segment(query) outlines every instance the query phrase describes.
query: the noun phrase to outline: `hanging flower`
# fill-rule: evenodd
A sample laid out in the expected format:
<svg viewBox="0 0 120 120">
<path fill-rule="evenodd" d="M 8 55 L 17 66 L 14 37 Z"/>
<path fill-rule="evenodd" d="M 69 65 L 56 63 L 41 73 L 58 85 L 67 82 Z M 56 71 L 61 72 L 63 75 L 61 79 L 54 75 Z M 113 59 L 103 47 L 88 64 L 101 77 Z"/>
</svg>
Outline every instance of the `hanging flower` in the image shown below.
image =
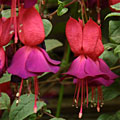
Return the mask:
<svg viewBox="0 0 120 120">
<path fill-rule="evenodd" d="M 81 106 L 79 116 L 80 119 L 82 116 L 82 107 L 85 100 L 84 94 L 86 90 L 87 104 L 88 107 L 88 86 L 91 86 L 92 88 L 97 88 L 99 92 L 98 93 L 97 111 L 100 111 L 99 99 L 100 97 L 102 102 L 102 91 L 100 86 L 102 85 L 107 86 L 111 85 L 114 81 L 113 79 L 117 78 L 118 76 L 112 72 L 110 70 L 103 60 L 98 58 L 102 53 L 104 50 L 104 48 L 101 39 L 101 29 L 91 18 L 84 26 L 81 20 L 77 21 L 75 19 L 71 18 L 70 18 L 66 26 L 66 35 L 71 48 L 71 49 L 76 56 L 78 56 L 72 63 L 69 69 L 65 74 L 73 76 L 75 78 L 74 81 L 75 85 L 76 83 L 76 88 L 74 96 L 74 104 L 75 102 L 77 107 L 78 103 L 80 91 L 81 88 Z M 94 93 L 94 89 L 93 90 Z"/>
<path fill-rule="evenodd" d="M 42 21 L 42 20 L 38 12 L 34 7 L 26 9 L 25 9 L 21 6 L 20 11 L 19 9 L 18 23 L 17 21 L 18 32 L 19 38 L 22 43 L 26 45 L 17 51 L 13 57 L 11 64 L 8 69 L 8 72 L 14 75 L 16 75 L 22 78 L 21 85 L 20 84 L 19 94 L 17 94 L 18 99 L 19 97 L 20 96 L 23 83 L 23 79 L 26 79 L 30 77 L 34 77 L 35 96 L 34 112 L 36 113 L 37 111 L 37 101 L 38 89 L 38 85 L 37 76 L 40 75 L 45 72 L 51 72 L 56 73 L 59 69 L 59 67 L 57 65 L 61 63 L 58 61 L 52 60 L 48 55 L 45 50 L 37 46 L 38 45 L 42 43 L 45 37 L 44 27 Z"/>
</svg>

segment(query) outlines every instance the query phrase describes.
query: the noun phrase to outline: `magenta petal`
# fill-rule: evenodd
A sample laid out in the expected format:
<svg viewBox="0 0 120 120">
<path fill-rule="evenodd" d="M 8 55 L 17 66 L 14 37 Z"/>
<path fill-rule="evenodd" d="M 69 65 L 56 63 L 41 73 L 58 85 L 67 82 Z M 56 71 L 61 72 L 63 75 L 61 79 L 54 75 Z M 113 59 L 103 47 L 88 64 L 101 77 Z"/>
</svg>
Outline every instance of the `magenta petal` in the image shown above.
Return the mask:
<svg viewBox="0 0 120 120">
<path fill-rule="evenodd" d="M 0 72 L 1 72 L 5 64 L 5 53 L 3 48 L 1 46 L 0 49 Z"/>
<path fill-rule="evenodd" d="M 102 77 L 95 77 L 97 78 L 92 78 L 92 79 L 88 81 L 88 84 L 91 86 L 99 86 L 104 85 L 105 86 L 109 86 L 115 81 L 113 79 L 109 79 L 109 80 Z"/>
<path fill-rule="evenodd" d="M 24 0 L 24 8 L 29 8 L 33 6 L 37 3 L 37 0 Z"/>
<path fill-rule="evenodd" d="M 91 58 L 87 57 L 86 64 L 85 65 L 85 69 L 86 73 L 91 74 L 91 76 L 95 76 L 93 77 L 98 76 L 102 76 L 108 78 L 110 77 L 105 73 L 104 73 L 101 71 L 100 71 L 99 67 Z"/>
<path fill-rule="evenodd" d="M 12 62 L 10 66 L 7 70 L 8 72 L 14 75 L 16 75 L 20 77 L 25 79 L 29 77 L 36 76 L 36 74 L 32 73 L 27 71 L 25 67 L 26 61 L 27 60 L 30 53 L 32 49 L 30 47 L 26 46 L 25 46 L 21 48 L 15 53 L 15 54 L 12 60 Z"/>
<path fill-rule="evenodd" d="M 74 76 L 80 79 L 82 79 L 88 76 L 87 73 L 86 75 L 84 68 L 85 70 L 85 65 L 86 59 L 81 57 L 82 56 L 80 56 L 76 58 L 72 63 L 68 71 L 68 72 L 65 73 L 65 74 Z"/>
<path fill-rule="evenodd" d="M 119 76 L 112 72 L 105 62 L 101 59 L 99 59 L 99 66 L 101 71 L 107 74 L 110 78 L 111 79 L 115 79 L 119 77 Z"/>
<path fill-rule="evenodd" d="M 51 59 L 44 49 L 40 48 L 39 48 L 42 52 L 44 56 L 50 64 L 57 65 L 61 63 L 62 62 Z"/>
<path fill-rule="evenodd" d="M 56 73 L 59 69 L 59 67 L 51 64 L 48 62 L 44 56 L 43 52 L 42 52 L 40 48 L 40 50 L 36 48 L 32 48 L 32 50 L 29 56 L 28 57 L 28 58 L 26 62 L 26 69 L 31 72 L 37 73 L 46 72 L 51 72 Z"/>
</svg>

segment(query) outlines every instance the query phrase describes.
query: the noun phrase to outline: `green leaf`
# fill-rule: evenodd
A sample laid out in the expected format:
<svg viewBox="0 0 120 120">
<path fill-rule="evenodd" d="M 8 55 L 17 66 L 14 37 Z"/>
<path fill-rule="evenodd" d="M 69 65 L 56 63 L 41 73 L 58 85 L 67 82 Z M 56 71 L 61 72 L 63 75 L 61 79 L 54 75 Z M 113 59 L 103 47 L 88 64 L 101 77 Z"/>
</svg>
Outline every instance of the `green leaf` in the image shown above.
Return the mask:
<svg viewBox="0 0 120 120">
<path fill-rule="evenodd" d="M 119 57 L 112 52 L 114 51 L 108 51 L 106 49 L 100 57 L 101 58 L 105 60 L 105 62 L 110 66 L 108 67 L 113 67 L 117 62 L 119 58 L 117 58 Z"/>
<path fill-rule="evenodd" d="M 116 3 L 118 4 L 111 5 L 110 7 L 118 11 L 120 10 L 120 3 Z"/>
<path fill-rule="evenodd" d="M 104 44 L 104 49 L 106 50 L 110 50 L 115 48 L 116 46 L 117 48 L 117 44 L 111 43 L 106 43 L 108 44 Z"/>
<path fill-rule="evenodd" d="M 114 50 L 114 52 L 115 54 L 120 53 L 120 45 L 118 45 Z"/>
<path fill-rule="evenodd" d="M 7 72 L 4 74 L 3 75 L 0 79 L 0 84 L 7 82 L 9 82 L 11 79 L 11 74 L 8 74 Z"/>
<path fill-rule="evenodd" d="M 118 12 L 114 12 L 107 14 L 107 16 L 103 19 L 107 19 L 108 17 L 119 16 L 120 16 L 120 13 Z"/>
<path fill-rule="evenodd" d="M 63 45 L 62 43 L 55 39 L 46 39 L 45 41 L 46 47 L 46 51 L 49 51 L 55 48 L 59 47 Z"/>
<path fill-rule="evenodd" d="M 9 116 L 9 114 L 8 110 L 5 110 L 3 114 L 2 115 L 2 116 L 0 120 L 8 120 Z"/>
<path fill-rule="evenodd" d="M 52 120 L 66 120 L 62 118 L 51 118 L 53 119 L 49 119 Z"/>
<path fill-rule="evenodd" d="M 50 21 L 46 19 L 42 19 L 45 31 L 45 36 L 47 37 L 50 33 L 52 29 L 52 25 Z"/>
<path fill-rule="evenodd" d="M 117 118 L 120 120 L 120 109 L 116 114 Z"/>
<path fill-rule="evenodd" d="M 39 4 L 35 4 L 35 7 L 39 13 Z"/>
<path fill-rule="evenodd" d="M 28 116 L 33 114 L 34 112 L 33 108 L 34 106 L 34 94 L 30 94 L 30 95 L 25 94 L 21 96 L 20 99 L 19 103 L 16 107 L 16 99 L 14 102 L 11 107 L 9 117 L 10 120 L 22 120 L 28 117 Z M 47 105 L 42 101 L 38 101 L 37 103 L 37 107 L 38 109 L 37 110 L 43 109 L 41 108 Z"/>
<path fill-rule="evenodd" d="M 2 10 L 1 15 L 2 13 L 2 17 L 9 18 L 11 15 L 11 9 L 6 9 L 8 10 Z"/>
<path fill-rule="evenodd" d="M 60 16 L 64 15 L 66 12 L 67 14 L 68 8 L 64 8 L 64 5 L 62 4 L 60 4 L 57 10 L 57 15 Z"/>
<path fill-rule="evenodd" d="M 111 115 L 107 114 L 103 114 L 99 116 L 97 120 L 107 120 L 107 118 Z"/>
<path fill-rule="evenodd" d="M 110 21 L 109 24 L 109 35 L 111 42 L 117 43 L 118 44 L 119 43 L 120 45 L 120 33 L 119 35 L 120 31 L 120 21 Z"/>
<path fill-rule="evenodd" d="M 1 93 L 0 100 L 0 110 L 4 110 L 9 108 L 10 104 L 10 100 L 9 96 L 5 93 Z"/>
</svg>

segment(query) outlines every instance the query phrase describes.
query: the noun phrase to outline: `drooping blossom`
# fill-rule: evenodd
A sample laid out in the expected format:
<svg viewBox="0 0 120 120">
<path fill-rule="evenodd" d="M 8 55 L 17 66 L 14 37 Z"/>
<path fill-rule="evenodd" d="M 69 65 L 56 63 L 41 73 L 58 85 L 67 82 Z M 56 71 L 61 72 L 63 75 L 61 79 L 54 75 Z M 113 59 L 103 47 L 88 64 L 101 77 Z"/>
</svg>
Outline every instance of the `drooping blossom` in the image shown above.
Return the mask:
<svg viewBox="0 0 120 120">
<path fill-rule="evenodd" d="M 4 45 L 8 44 L 11 39 L 13 35 L 13 33 L 9 31 L 13 31 L 12 30 L 10 27 L 10 21 L 9 23 L 10 19 L 2 18 L 0 18 L 0 77 L 2 75 L 4 67 L 5 67 L 5 61 L 6 57 L 5 59 L 5 53 L 3 47 Z"/>
<path fill-rule="evenodd" d="M 17 3 L 21 2 L 19 3 L 24 3 L 24 8 L 29 8 L 33 6 L 37 3 L 37 0 L 0 0 L 0 4 L 11 5 L 12 3 L 13 2 L 17 2 L 15 3 L 19 2 Z"/>
<path fill-rule="evenodd" d="M 67 39 L 70 45 L 71 49 L 76 56 L 78 56 L 72 63 L 68 71 L 64 74 L 72 76 L 74 77 L 74 84 L 76 84 L 76 88 L 74 96 L 74 102 L 76 105 L 77 107 L 79 98 L 80 90 L 81 88 L 81 106 L 79 114 L 79 118 L 83 117 L 82 116 L 82 107 L 85 100 L 85 92 L 86 90 L 87 104 L 88 107 L 88 86 L 90 86 L 92 87 L 92 93 L 94 93 L 94 89 L 93 88 L 97 88 L 98 90 L 98 94 L 97 111 L 101 111 L 100 110 L 99 98 L 100 99 L 102 103 L 102 94 L 101 85 L 107 86 L 111 85 L 114 81 L 113 79 L 117 78 L 118 76 L 111 71 L 110 70 L 103 60 L 98 58 L 102 53 L 104 50 L 104 48 L 101 39 L 101 30 L 99 26 L 91 19 L 84 25 L 83 26 L 82 20 L 78 19 L 80 20 L 78 21 L 72 18 L 70 18 L 67 23 L 66 28 L 66 33 Z"/>
<path fill-rule="evenodd" d="M 45 50 L 37 46 L 38 45 L 43 42 L 44 38 L 45 38 L 45 34 L 43 25 L 42 20 L 39 14 L 35 8 L 34 7 L 26 9 L 25 10 L 22 6 L 19 11 L 18 22 L 17 21 L 19 40 L 26 46 L 19 48 L 13 57 L 11 64 L 8 69 L 8 72 L 14 75 L 16 75 L 22 78 L 22 79 L 19 92 L 18 97 L 20 96 L 23 82 L 23 79 L 26 79 L 30 77 L 34 77 L 35 95 L 35 99 L 34 112 L 37 112 L 37 101 L 38 89 L 37 76 L 40 75 L 45 72 L 51 72 L 56 73 L 59 69 L 59 67 L 57 65 L 61 63 L 58 61 L 52 60 L 48 55 Z"/>
</svg>

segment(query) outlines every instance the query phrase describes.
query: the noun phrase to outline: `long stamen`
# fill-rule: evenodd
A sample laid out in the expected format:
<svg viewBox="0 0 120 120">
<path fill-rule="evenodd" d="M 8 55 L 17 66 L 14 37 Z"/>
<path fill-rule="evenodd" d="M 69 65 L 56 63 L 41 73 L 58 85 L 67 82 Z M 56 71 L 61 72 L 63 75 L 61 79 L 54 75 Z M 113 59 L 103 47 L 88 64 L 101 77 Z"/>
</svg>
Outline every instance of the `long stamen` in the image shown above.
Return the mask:
<svg viewBox="0 0 120 120">
<path fill-rule="evenodd" d="M 12 4 L 11 13 L 11 24 L 15 25 L 13 26 L 14 28 L 15 33 L 15 37 L 14 40 L 15 38 L 15 42 L 16 44 L 18 40 L 17 31 L 17 25 L 16 12 L 16 6 L 17 0 L 12 0 Z"/>
<path fill-rule="evenodd" d="M 84 88 L 83 89 L 84 85 L 84 81 L 82 79 L 82 83 L 81 94 L 81 106 L 79 114 L 79 118 L 82 118 L 82 110 L 83 102 L 83 98 L 84 90 L 83 92 Z"/>
<path fill-rule="evenodd" d="M 77 95 L 77 99 L 76 108 L 78 108 L 78 104 L 80 91 L 80 81 L 79 83 Z"/>
<path fill-rule="evenodd" d="M 37 113 L 37 103 L 38 91 L 38 81 L 36 76 L 34 77 L 34 81 L 35 93 L 35 98 L 34 109 L 34 113 Z"/>
<path fill-rule="evenodd" d="M 97 11 L 98 15 L 97 22 L 99 25 L 101 23 L 100 16 L 100 0 L 97 0 Z"/>
<path fill-rule="evenodd" d="M 79 84 L 76 84 L 75 93 L 74 92 L 73 104 L 72 106 L 74 107 L 76 101 L 76 97 L 75 99 L 77 93 L 78 85 Z"/>
<path fill-rule="evenodd" d="M 96 89 L 98 90 L 97 101 L 97 111 L 100 112 L 100 107 L 99 103 L 100 91 L 99 87 Z"/>
<path fill-rule="evenodd" d="M 23 80 L 22 78 L 20 86 L 19 91 L 16 95 L 17 99 L 18 98 L 16 102 L 17 106 L 18 105 L 21 94 L 23 85 Z"/>
<path fill-rule="evenodd" d="M 87 105 L 86 105 L 88 108 L 88 101 L 89 103 L 88 98 L 88 81 L 86 79 L 86 93 Z"/>
</svg>

